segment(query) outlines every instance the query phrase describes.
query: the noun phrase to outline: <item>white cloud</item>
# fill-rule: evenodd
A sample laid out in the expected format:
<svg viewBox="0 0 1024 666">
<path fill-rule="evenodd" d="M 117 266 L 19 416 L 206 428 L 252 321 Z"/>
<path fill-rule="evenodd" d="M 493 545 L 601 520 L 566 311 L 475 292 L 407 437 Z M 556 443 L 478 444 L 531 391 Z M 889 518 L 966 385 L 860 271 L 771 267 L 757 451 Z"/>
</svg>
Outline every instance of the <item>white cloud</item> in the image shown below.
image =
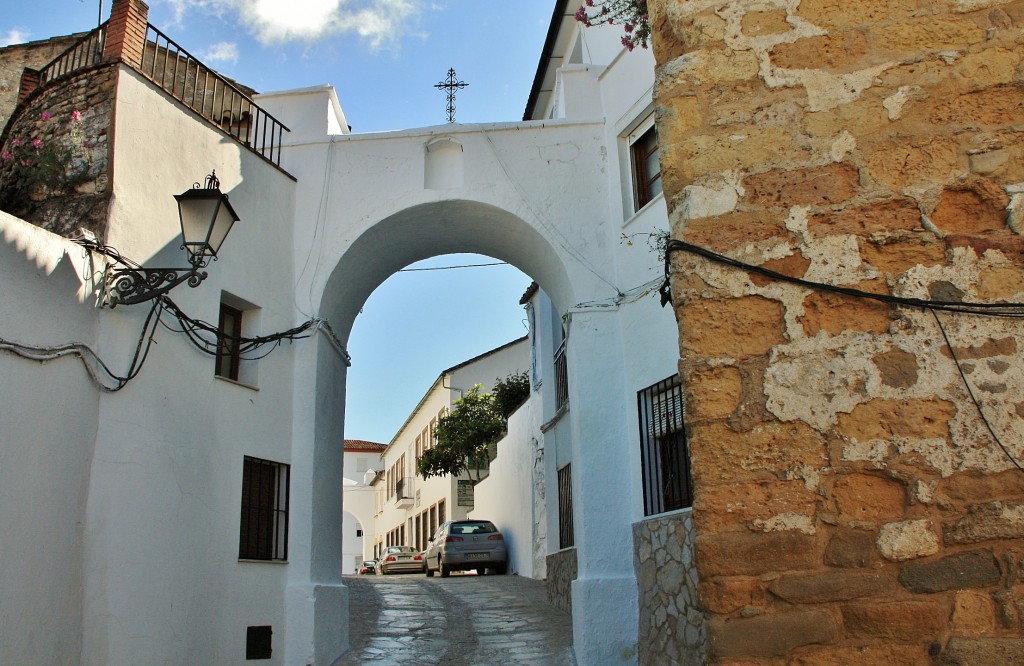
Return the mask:
<svg viewBox="0 0 1024 666">
<path fill-rule="evenodd" d="M 165 0 L 174 11 L 176 23 L 183 24 L 186 13 L 193 9 L 201 9 L 221 15 L 227 12 L 235 12 L 258 40 L 265 44 L 293 41 L 314 41 L 339 34 L 354 33 L 366 39 L 373 49 L 398 41 L 409 29 L 423 10 L 423 4 L 415 0 Z"/>
<path fill-rule="evenodd" d="M 27 41 L 30 33 L 18 28 L 13 28 L 8 31 L 6 35 L 0 36 L 0 47 L 10 46 L 8 45 L 23 43 Z"/>
<path fill-rule="evenodd" d="M 213 45 L 201 56 L 201 60 L 211 63 L 218 62 L 233 63 L 237 63 L 239 56 L 237 44 L 233 42 L 220 42 Z"/>
</svg>

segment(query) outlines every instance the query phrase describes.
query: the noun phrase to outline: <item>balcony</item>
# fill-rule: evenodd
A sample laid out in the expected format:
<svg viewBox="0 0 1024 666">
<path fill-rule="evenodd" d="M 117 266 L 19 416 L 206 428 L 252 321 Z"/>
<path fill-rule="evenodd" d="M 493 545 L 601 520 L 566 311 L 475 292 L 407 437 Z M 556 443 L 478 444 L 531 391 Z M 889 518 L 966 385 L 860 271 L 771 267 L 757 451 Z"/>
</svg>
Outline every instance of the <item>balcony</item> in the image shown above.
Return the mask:
<svg viewBox="0 0 1024 666">
<path fill-rule="evenodd" d="M 410 508 L 414 505 L 415 499 L 414 482 L 414 477 L 405 477 L 396 482 L 394 498 L 396 508 Z"/>
</svg>

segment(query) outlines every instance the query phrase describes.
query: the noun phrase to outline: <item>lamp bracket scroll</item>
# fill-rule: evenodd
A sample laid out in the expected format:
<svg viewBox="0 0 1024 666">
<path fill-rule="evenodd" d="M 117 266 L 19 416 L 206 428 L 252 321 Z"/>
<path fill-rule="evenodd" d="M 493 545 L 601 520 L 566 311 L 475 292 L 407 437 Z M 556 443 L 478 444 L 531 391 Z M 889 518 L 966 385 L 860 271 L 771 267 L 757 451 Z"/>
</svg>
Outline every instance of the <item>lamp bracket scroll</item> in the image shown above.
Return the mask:
<svg viewBox="0 0 1024 666">
<path fill-rule="evenodd" d="M 225 194 L 219 190 L 220 182 L 213 170 L 206 178 L 204 186 L 196 182 L 191 189 L 174 197 L 178 204 L 182 240 L 181 247 L 186 251 L 189 268 L 146 268 L 124 257 L 113 248 L 92 243 L 88 244 L 113 260 L 115 265 L 108 269 L 105 282 L 105 304 L 112 308 L 122 304 L 135 304 L 160 297 L 183 282 L 194 288 L 204 281 L 208 274 L 202 270 L 210 260 L 215 260 L 223 242 L 238 217 Z"/>
</svg>

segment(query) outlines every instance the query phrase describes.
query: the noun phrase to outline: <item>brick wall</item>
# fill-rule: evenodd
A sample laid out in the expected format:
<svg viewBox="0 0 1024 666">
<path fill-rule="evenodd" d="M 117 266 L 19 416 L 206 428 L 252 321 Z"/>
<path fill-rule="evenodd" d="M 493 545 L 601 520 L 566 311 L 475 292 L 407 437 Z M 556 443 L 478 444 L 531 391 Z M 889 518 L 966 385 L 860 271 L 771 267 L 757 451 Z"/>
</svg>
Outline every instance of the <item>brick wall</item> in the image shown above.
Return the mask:
<svg viewBox="0 0 1024 666">
<path fill-rule="evenodd" d="M 1017 583 L 1024 561 L 1024 475 L 1010 458 L 1024 464 L 1024 321 L 932 312 L 789 284 L 681 251 L 674 252 L 672 292 L 679 328 L 695 486 L 696 558 L 712 663 L 1007 663 L 1024 660 L 1024 585 Z M 947 301 L 1024 302 L 1022 219 L 1024 212 L 1024 3 L 993 0 L 739 0 L 650 0 L 658 65 L 656 98 L 664 184 L 675 238 L 804 280 L 900 297 Z M 998 446 L 965 388 L 960 369 L 1003 447 Z"/>
</svg>

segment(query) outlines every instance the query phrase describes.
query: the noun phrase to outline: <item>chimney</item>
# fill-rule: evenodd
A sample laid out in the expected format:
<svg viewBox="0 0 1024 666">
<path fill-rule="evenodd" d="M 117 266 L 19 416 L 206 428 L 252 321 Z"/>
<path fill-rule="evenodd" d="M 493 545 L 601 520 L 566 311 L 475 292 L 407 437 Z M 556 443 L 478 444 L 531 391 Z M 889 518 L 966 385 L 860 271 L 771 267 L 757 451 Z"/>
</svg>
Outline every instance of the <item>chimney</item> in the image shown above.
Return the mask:
<svg viewBox="0 0 1024 666">
<path fill-rule="evenodd" d="M 41 78 L 41 71 L 26 67 L 23 69 L 20 81 L 18 97 L 17 103 L 20 105 L 39 85 Z"/>
<path fill-rule="evenodd" d="M 103 61 L 119 60 L 141 69 L 148 24 L 148 6 L 140 0 L 114 0 L 111 9 L 111 15 L 107 25 L 103 56 Z"/>
</svg>

